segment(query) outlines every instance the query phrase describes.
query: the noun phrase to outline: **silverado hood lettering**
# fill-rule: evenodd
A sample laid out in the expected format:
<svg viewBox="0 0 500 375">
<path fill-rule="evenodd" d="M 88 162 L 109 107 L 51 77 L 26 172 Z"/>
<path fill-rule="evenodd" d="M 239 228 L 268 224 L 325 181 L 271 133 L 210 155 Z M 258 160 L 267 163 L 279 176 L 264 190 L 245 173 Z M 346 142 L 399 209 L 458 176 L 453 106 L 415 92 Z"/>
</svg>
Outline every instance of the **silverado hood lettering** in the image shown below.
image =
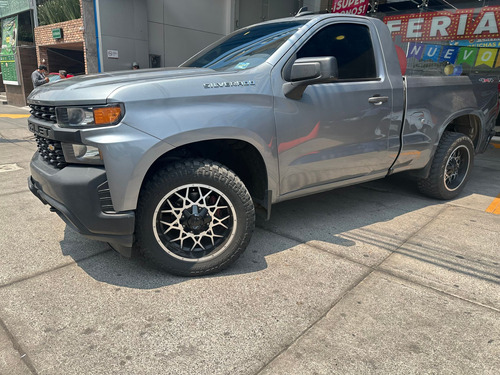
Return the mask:
<svg viewBox="0 0 500 375">
<path fill-rule="evenodd" d="M 207 89 L 212 88 L 234 87 L 249 86 L 254 86 L 256 82 L 252 81 L 234 81 L 230 82 L 224 82 L 206 83 L 202 86 Z"/>
</svg>

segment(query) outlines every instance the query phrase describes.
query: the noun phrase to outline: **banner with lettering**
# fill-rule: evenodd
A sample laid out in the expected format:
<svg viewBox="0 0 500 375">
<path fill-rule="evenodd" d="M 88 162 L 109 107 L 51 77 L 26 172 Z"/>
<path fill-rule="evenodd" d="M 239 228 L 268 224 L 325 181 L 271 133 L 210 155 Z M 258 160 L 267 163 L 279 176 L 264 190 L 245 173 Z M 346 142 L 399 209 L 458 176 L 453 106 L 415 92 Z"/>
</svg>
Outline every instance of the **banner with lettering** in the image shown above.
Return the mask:
<svg viewBox="0 0 500 375">
<path fill-rule="evenodd" d="M 467 64 L 473 67 L 484 66 L 492 68 L 496 68 L 500 66 L 500 57 L 499 50 L 495 48 L 462 47 L 419 43 L 415 42 L 411 42 L 408 46 L 407 53 L 407 58 L 414 58 L 420 61 L 445 62 L 458 65 Z"/>
<path fill-rule="evenodd" d="M 495 48 L 500 48 L 500 40 L 486 39 L 482 39 L 480 40 L 466 40 L 454 41 L 450 41 L 450 44 L 454 46 L 473 47 Z"/>
<path fill-rule="evenodd" d="M 425 48 L 423 55 L 423 60 L 430 60 L 436 62 L 437 62 L 440 55 L 441 50 L 441 46 L 437 45 L 426 45 Z"/>
<path fill-rule="evenodd" d="M 498 49 L 494 49 L 480 48 L 478 52 L 478 57 L 477 57 L 475 66 L 482 65 L 484 65 L 483 64 L 492 68 L 496 58 Z"/>
<path fill-rule="evenodd" d="M 369 0 L 334 0 L 332 4 L 332 13 L 354 14 L 355 15 L 366 15 L 368 6 L 369 4 Z"/>
<path fill-rule="evenodd" d="M 451 47 L 443 47 L 440 55 L 439 62 L 447 62 L 451 64 L 454 64 L 457 58 L 459 52 L 459 48 L 457 47 L 449 46 Z"/>
<path fill-rule="evenodd" d="M 17 73 L 16 57 L 17 37 L 17 32 L 18 16 L 11 17 L 2 19 L 1 25 L 2 31 L 2 47 L 0 55 L 0 67 L 4 84 L 19 85 Z"/>
<path fill-rule="evenodd" d="M 461 64 L 465 63 L 469 65 L 474 66 L 474 63 L 476 60 L 478 49 L 476 48 L 471 48 L 463 47 L 465 48 L 460 48 L 459 54 L 457 59 L 456 62 L 457 64 Z"/>
<path fill-rule="evenodd" d="M 500 35 L 499 24 L 500 26 L 500 6 L 482 7 L 478 15 L 474 18 L 474 9 L 458 9 L 454 12 L 442 11 L 390 16 L 384 17 L 383 21 L 386 23 L 391 32 L 393 37 L 400 35 L 403 42 L 458 40 L 499 39 Z"/>
</svg>

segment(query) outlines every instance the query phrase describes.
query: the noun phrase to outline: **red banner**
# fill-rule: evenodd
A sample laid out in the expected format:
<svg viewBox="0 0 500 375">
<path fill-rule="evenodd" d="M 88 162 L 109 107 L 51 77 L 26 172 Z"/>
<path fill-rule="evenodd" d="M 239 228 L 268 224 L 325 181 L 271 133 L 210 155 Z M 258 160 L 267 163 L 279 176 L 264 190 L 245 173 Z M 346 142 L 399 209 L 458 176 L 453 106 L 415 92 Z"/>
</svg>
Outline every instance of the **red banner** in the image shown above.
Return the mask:
<svg viewBox="0 0 500 375">
<path fill-rule="evenodd" d="M 479 14 L 474 19 L 474 9 L 460 9 L 452 13 L 447 11 L 400 15 L 384 17 L 384 21 L 391 31 L 393 38 L 397 35 L 402 35 L 402 42 L 415 41 L 461 40 L 491 39 L 500 38 L 499 26 L 500 18 L 500 6 L 482 8 Z"/>
<path fill-rule="evenodd" d="M 339 13 L 359 15 L 365 15 L 369 4 L 369 0 L 334 0 L 332 6 L 332 13 Z"/>
</svg>

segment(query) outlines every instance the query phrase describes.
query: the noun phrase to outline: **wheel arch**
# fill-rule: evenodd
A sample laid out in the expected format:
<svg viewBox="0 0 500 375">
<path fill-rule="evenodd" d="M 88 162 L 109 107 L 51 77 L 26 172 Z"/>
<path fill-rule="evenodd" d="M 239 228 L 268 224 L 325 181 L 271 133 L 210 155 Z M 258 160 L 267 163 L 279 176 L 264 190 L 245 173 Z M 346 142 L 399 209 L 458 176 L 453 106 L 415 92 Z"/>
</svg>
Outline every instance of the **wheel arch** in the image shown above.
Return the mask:
<svg viewBox="0 0 500 375">
<path fill-rule="evenodd" d="M 240 178 L 247 188 L 255 203 L 270 211 L 270 192 L 272 189 L 270 181 L 268 168 L 262 155 L 254 145 L 246 141 L 229 138 L 218 138 L 216 139 L 201 140 L 184 144 L 166 152 L 160 156 L 153 162 L 144 176 L 141 186 L 141 190 L 147 180 L 159 170 L 165 168 L 166 165 L 175 161 L 187 158 L 203 158 L 218 162 L 228 167 Z"/>
<path fill-rule="evenodd" d="M 473 113 L 468 112 L 466 113 L 461 113 L 445 122 L 438 133 L 428 162 L 424 168 L 409 171 L 409 175 L 415 178 L 427 178 L 429 175 L 433 160 L 439 143 L 440 143 L 441 139 L 446 132 L 459 133 L 463 134 L 471 138 L 473 144 L 476 151 L 480 148 L 483 126 L 480 116 Z"/>
<path fill-rule="evenodd" d="M 440 139 L 446 131 L 450 132 L 461 133 L 469 137 L 472 141 L 476 150 L 479 146 L 482 132 L 482 124 L 481 119 L 477 115 L 468 113 L 470 114 L 463 114 L 452 119 L 448 123 L 441 132 Z"/>
</svg>

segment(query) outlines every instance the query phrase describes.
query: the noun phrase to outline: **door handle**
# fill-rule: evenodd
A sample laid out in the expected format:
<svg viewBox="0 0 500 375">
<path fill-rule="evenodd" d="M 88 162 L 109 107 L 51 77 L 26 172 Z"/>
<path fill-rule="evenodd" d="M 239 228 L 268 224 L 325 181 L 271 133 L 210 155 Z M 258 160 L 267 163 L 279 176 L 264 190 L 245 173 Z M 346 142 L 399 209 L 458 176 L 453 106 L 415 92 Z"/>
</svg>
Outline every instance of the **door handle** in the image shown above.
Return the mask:
<svg viewBox="0 0 500 375">
<path fill-rule="evenodd" d="M 368 102 L 373 104 L 376 105 L 380 105 L 383 103 L 388 102 L 389 98 L 386 96 L 380 96 L 376 95 L 374 96 L 369 98 L 368 101 Z"/>
</svg>

